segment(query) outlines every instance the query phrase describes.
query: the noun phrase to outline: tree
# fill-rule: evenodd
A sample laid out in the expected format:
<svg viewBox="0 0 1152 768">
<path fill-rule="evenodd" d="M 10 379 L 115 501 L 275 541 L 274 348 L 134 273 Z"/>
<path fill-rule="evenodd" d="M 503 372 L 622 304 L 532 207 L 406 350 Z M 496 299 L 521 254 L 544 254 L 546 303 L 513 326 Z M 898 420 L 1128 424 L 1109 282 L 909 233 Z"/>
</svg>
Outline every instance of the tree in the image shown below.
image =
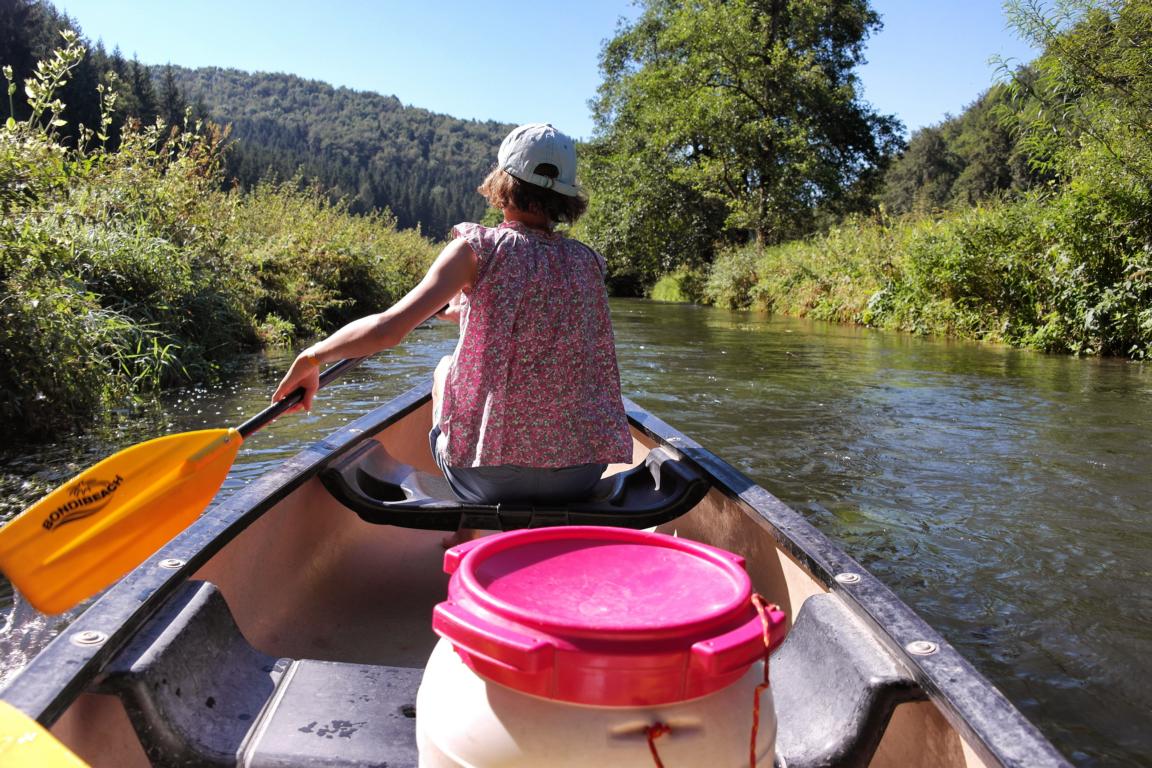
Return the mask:
<svg viewBox="0 0 1152 768">
<path fill-rule="evenodd" d="M 1018 121 L 1028 150 L 1035 164 L 1068 177 L 1102 165 L 1125 177 L 1125 182 L 1152 188 L 1152 66 L 1148 57 L 1152 47 L 1152 3 L 1147 0 L 1060 0 L 1052 4 L 1036 0 L 1014 0 L 1006 8 L 1010 23 L 1027 39 L 1045 51 L 1026 78 L 1015 72 L 1010 82 L 1021 105 Z"/>
<path fill-rule="evenodd" d="M 129 64 L 127 82 L 131 95 L 132 102 L 129 106 L 129 113 L 138 118 L 142 124 L 147 125 L 154 123 L 159 113 L 158 101 L 152 78 L 146 66 L 141 64 L 135 56 Z"/>
<path fill-rule="evenodd" d="M 960 114 L 914 133 L 905 152 L 891 164 L 885 177 L 881 200 L 890 214 L 964 208 L 991 200 L 1016 198 L 1050 178 L 1031 166 L 1024 148 L 1018 143 L 1017 114 L 1021 107 L 1005 84 L 997 84 L 982 94 Z M 1031 67 L 1024 66 L 1015 70 L 1013 77 L 1030 81 L 1033 77 Z"/>
<path fill-rule="evenodd" d="M 31 75 L 37 60 L 37 54 L 29 30 L 42 25 L 42 9 L 29 0 L 0 0 L 0 65 L 11 67 L 15 74 L 15 78 L 19 83 Z M 29 112 L 22 88 L 18 88 L 13 99 L 13 117 L 18 120 L 24 119 Z"/>
<path fill-rule="evenodd" d="M 710 261 L 716 235 L 722 228 L 728 211 L 722 200 L 705 196 L 678 179 L 676 166 L 657 153 L 642 152 L 635 142 L 621 140 L 611 143 L 598 143 L 580 148 L 582 182 L 592 190 L 588 214 L 577 224 L 577 234 L 595 245 L 608 261 L 610 290 L 616 295 L 640 295 L 661 275 L 671 273 L 679 267 L 699 267 Z"/>
<path fill-rule="evenodd" d="M 171 126 L 182 126 L 185 117 L 185 113 L 188 106 L 187 101 L 176 81 L 171 63 L 164 68 L 159 94 L 158 111 L 158 116 Z"/>
<path fill-rule="evenodd" d="M 483 217 L 486 203 L 476 190 L 495 160 L 495 149 L 512 126 L 490 122 L 465 121 L 402 105 L 396 97 L 341 88 L 284 74 L 251 73 L 215 68 L 186 69 L 175 65 L 169 67 L 177 88 L 193 106 L 193 119 L 210 109 L 212 120 L 231 126 L 231 139 L 226 178 L 247 189 L 264 179 L 298 179 L 305 184 L 318 184 L 331 192 L 334 199 L 345 199 L 354 213 L 389 210 L 402 228 L 417 228 L 433 237 L 445 237 L 454 224 Z M 156 67 L 152 73 L 162 85 L 168 72 Z"/>
<path fill-rule="evenodd" d="M 623 26 L 602 52 L 601 67 L 604 79 L 593 107 L 597 130 L 595 153 L 610 160 L 589 182 L 603 207 L 624 210 L 637 206 L 654 210 L 713 204 L 723 213 L 700 216 L 706 241 L 753 239 L 770 244 L 810 233 L 818 211 L 843 213 L 871 197 L 860 189 L 880 182 L 875 170 L 901 145 L 897 120 L 876 114 L 860 99 L 854 68 L 862 62 L 862 43 L 881 23 L 865 0 L 645 0 L 640 18 Z M 676 254 L 683 244 L 668 237 L 655 248 Z"/>
<path fill-rule="evenodd" d="M 963 161 L 951 148 L 943 130 L 939 127 L 929 126 L 914 133 L 906 151 L 891 167 L 885 179 L 885 187 L 882 200 L 886 208 L 893 213 L 902 213 L 912 211 L 932 211 L 946 207 L 951 199 L 953 185 L 963 170 Z"/>
<path fill-rule="evenodd" d="M 0 0 L 0 65 L 11 67 L 17 88 L 11 99 L 14 119 L 21 120 L 29 114 L 29 107 L 23 85 L 33 75 L 36 62 L 49 58 L 62 44 L 61 32 L 74 29 L 79 35 L 79 29 L 73 20 L 57 11 L 52 5 L 34 0 Z M 61 134 L 72 140 L 76 139 L 79 123 L 91 127 L 99 121 L 99 108 L 95 87 L 106 57 L 101 47 L 97 46 L 86 51 L 82 61 L 71 71 L 69 79 L 58 94 L 68 106 L 67 125 L 61 127 Z M 1 112 L 6 116 L 8 106 L 6 102 Z"/>
<path fill-rule="evenodd" d="M 1057 333 L 1073 351 L 1152 357 L 1152 65 L 1152 0 L 1020 0 L 1007 6 L 1013 26 L 1044 50 L 1029 78 L 1014 77 L 1011 84 L 1022 104 L 1017 116 L 1023 144 L 1034 164 L 1056 178 L 1051 197 L 1052 227 L 1063 237 L 1049 249 L 1054 312 L 1064 325 Z"/>
</svg>

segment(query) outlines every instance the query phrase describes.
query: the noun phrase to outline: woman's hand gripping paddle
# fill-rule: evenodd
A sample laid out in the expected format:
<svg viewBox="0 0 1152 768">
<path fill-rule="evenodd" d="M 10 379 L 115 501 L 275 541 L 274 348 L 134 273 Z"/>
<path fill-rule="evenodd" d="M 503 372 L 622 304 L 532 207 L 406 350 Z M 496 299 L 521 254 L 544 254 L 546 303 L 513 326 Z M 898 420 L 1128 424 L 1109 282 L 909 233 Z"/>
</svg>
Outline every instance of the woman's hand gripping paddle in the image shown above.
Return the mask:
<svg viewBox="0 0 1152 768">
<path fill-rule="evenodd" d="M 0 569 L 38 611 L 59 614 L 103 589 L 137 566 L 196 519 L 222 486 L 243 440 L 301 402 L 302 389 L 277 402 L 237 428 L 196 431 L 158 438 L 127 448 L 89 468 L 42 499 L 0 529 Z M 320 376 L 321 387 L 359 363 L 361 359 L 345 359 L 329 367 Z"/>
</svg>

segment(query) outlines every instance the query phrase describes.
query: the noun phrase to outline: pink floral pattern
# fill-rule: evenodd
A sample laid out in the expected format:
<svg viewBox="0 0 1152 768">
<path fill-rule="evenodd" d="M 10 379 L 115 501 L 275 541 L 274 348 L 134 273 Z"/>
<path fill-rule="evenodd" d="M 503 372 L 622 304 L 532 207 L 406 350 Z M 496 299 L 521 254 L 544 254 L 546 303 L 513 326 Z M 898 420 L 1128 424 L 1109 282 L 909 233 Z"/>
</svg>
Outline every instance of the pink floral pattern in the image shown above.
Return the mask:
<svg viewBox="0 0 1152 768">
<path fill-rule="evenodd" d="M 507 222 L 493 229 L 469 222 L 455 226 L 453 234 L 466 240 L 478 257 L 478 276 L 461 317 L 460 338 L 447 376 L 439 426 L 442 433 L 438 445 L 449 465 L 467 467 L 511 464 L 532 467 L 555 467 L 631 461 L 632 447 L 621 395 L 613 332 L 604 283 L 606 265 L 599 254 L 576 240 Z"/>
</svg>

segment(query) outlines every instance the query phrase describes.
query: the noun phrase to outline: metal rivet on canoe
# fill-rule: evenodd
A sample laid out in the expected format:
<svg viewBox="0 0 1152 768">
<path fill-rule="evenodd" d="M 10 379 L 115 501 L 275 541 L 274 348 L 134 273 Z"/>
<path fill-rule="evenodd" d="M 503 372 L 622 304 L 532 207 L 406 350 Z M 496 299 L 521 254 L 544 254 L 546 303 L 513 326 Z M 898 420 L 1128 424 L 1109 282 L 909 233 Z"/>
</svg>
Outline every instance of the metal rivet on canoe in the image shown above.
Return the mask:
<svg viewBox="0 0 1152 768">
<path fill-rule="evenodd" d="M 185 561 L 177 558 L 168 558 L 159 562 L 159 567 L 167 569 L 179 569 L 185 565 Z"/>
<path fill-rule="evenodd" d="M 908 643 L 905 647 L 908 652 L 914 655 L 926 656 L 934 654 L 939 650 L 939 646 L 935 642 L 924 640 L 919 640 Z"/>
<path fill-rule="evenodd" d="M 93 630 L 86 630 L 74 634 L 70 637 L 70 641 L 75 645 L 82 646 L 94 646 L 102 644 L 109 638 L 105 633 Z"/>
<path fill-rule="evenodd" d="M 856 573 L 847 572 L 838 574 L 834 577 L 837 582 L 845 585 L 858 583 L 861 579 L 860 575 Z"/>
</svg>

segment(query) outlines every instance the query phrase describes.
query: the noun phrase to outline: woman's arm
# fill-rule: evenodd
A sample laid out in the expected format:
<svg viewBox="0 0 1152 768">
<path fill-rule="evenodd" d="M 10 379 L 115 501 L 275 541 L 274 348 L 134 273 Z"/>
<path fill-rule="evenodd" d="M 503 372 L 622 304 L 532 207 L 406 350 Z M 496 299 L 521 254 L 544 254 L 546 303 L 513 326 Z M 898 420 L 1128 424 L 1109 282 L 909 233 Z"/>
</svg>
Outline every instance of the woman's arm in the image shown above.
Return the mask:
<svg viewBox="0 0 1152 768">
<path fill-rule="evenodd" d="M 420 283 L 388 310 L 353 321 L 299 354 L 272 396 L 274 403 L 302 386 L 306 391 L 299 407 L 310 410 L 318 384 L 320 365 L 345 358 L 367 356 L 396 345 L 416 326 L 431 317 L 462 290 L 470 289 L 476 278 L 478 265 L 476 254 L 463 238 L 457 238 L 444 248 Z"/>
</svg>

